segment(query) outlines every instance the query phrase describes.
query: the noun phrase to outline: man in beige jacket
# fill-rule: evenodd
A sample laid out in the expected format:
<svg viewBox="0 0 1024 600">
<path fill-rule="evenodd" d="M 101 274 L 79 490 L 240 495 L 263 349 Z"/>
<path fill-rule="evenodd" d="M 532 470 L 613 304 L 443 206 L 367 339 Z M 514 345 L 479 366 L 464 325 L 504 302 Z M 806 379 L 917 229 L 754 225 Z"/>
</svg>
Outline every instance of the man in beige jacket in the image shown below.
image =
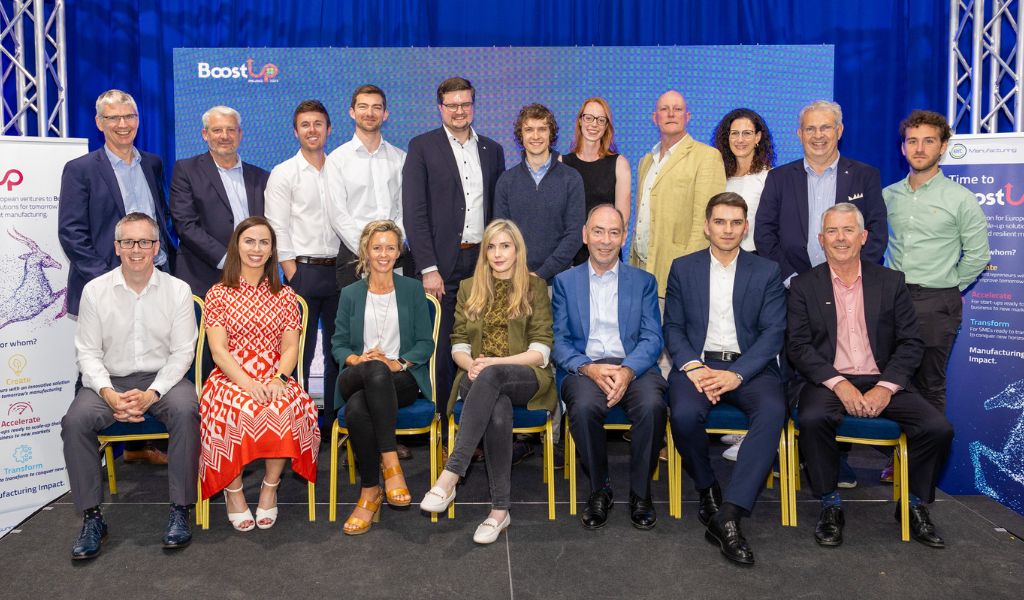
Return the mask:
<svg viewBox="0 0 1024 600">
<path fill-rule="evenodd" d="M 631 252 L 631 263 L 652 273 L 657 279 L 660 298 L 664 298 L 669 269 L 673 259 L 710 246 L 703 231 L 705 209 L 710 197 L 725 191 L 726 177 L 722 158 L 717 150 L 693 139 L 686 129 L 691 116 L 681 93 L 671 89 L 658 98 L 652 119 L 660 132 L 660 141 L 639 162 L 636 225 Z"/>
</svg>

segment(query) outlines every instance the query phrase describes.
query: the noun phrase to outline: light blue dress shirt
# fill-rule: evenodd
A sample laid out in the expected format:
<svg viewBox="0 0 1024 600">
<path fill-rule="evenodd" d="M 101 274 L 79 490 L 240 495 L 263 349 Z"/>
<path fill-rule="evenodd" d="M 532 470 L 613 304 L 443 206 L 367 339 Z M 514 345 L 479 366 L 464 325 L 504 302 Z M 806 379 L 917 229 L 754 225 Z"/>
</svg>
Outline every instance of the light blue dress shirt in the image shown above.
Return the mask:
<svg viewBox="0 0 1024 600">
<path fill-rule="evenodd" d="M 159 224 L 160 220 L 156 212 L 154 199 L 150 188 L 141 167 L 141 154 L 136 148 L 132 147 L 132 157 L 130 163 L 126 162 L 112 152 L 108 146 L 104 145 L 106 155 L 113 169 L 121 194 L 126 214 L 137 212 L 146 214 Z M 157 266 L 164 266 L 167 262 L 167 256 L 162 245 L 153 263 Z M 162 186 L 162 181 L 157 183 Z"/>
<path fill-rule="evenodd" d="M 535 185 L 539 186 L 540 182 L 552 166 L 552 162 L 554 158 L 554 153 L 550 153 L 548 160 L 535 171 L 533 170 L 528 161 L 527 162 L 524 156 L 524 162 L 528 171 L 535 182 Z"/>
<path fill-rule="evenodd" d="M 826 210 L 836 203 L 837 166 L 839 159 L 838 154 L 836 160 L 819 176 L 804 159 L 804 169 L 807 174 L 808 198 L 808 230 L 807 251 L 812 267 L 826 262 L 826 255 L 817 238 L 817 234 L 821 229 L 821 219 Z"/>
<path fill-rule="evenodd" d="M 587 265 L 589 276 L 590 298 L 590 331 L 585 350 L 586 355 L 594 361 L 606 358 L 625 358 L 625 353 L 620 336 L 618 318 L 618 286 L 619 264 L 618 260 L 613 267 L 602 275 L 596 273 L 592 265 L 588 260 Z"/>
</svg>

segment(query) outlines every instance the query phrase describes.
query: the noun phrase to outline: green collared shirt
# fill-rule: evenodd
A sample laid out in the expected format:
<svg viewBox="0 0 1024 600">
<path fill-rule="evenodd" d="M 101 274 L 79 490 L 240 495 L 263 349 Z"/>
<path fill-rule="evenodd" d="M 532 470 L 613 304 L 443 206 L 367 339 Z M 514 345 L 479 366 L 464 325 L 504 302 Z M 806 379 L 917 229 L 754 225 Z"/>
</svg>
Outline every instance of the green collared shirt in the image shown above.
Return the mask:
<svg viewBox="0 0 1024 600">
<path fill-rule="evenodd" d="M 905 273 L 907 284 L 916 284 L 928 288 L 948 288 L 956 286 L 962 291 L 974 282 L 989 261 L 989 250 L 987 220 L 973 192 L 948 178 L 941 171 L 916 190 L 911 189 L 908 177 L 885 188 L 883 194 L 887 209 L 890 234 L 885 265 Z"/>
</svg>

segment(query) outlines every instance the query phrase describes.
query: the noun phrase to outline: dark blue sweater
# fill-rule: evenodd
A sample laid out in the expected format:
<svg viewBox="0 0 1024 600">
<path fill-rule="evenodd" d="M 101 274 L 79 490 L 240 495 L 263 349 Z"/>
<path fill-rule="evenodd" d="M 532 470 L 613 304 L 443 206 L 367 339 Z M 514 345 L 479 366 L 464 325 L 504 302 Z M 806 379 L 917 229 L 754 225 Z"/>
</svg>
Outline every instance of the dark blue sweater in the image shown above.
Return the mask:
<svg viewBox="0 0 1024 600">
<path fill-rule="evenodd" d="M 582 230 L 585 220 L 585 196 L 582 178 L 577 171 L 559 161 L 556 153 L 552 152 L 551 166 L 538 185 L 529 171 L 525 160 L 504 172 L 496 183 L 493 213 L 494 218 L 506 218 L 515 222 L 522 232 L 526 244 L 528 269 L 550 284 L 553 277 L 568 268 L 582 243 Z"/>
</svg>

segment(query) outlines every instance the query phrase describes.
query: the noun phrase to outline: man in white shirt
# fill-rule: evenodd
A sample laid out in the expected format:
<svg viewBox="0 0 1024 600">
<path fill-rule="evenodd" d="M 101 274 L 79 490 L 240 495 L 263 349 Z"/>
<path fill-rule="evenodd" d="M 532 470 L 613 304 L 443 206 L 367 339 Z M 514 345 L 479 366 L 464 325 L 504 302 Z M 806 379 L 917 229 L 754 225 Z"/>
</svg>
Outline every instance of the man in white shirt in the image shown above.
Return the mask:
<svg viewBox="0 0 1024 600">
<path fill-rule="evenodd" d="M 620 406 L 631 426 L 630 491 L 630 519 L 635 528 L 647 530 L 656 525 L 656 514 L 650 495 L 650 481 L 657 462 L 657 445 L 665 429 L 666 409 L 664 394 L 667 385 L 656 363 L 663 347 L 656 281 L 650 274 L 619 262 L 619 253 L 625 242 L 626 226 L 622 215 L 612 204 L 603 204 L 591 210 L 582 232 L 590 254 L 589 261 L 559 274 L 554 279 L 552 303 L 554 334 L 553 358 L 559 370 L 562 397 L 567 404 L 570 430 L 577 442 L 590 482 L 591 492 L 581 520 L 586 529 L 598 529 L 605 525 L 612 502 L 606 445 L 605 419 L 614 406 Z"/>
<path fill-rule="evenodd" d="M 386 96 L 382 89 L 374 85 L 361 85 L 352 94 L 349 115 L 356 126 L 352 139 L 331 152 L 327 159 L 326 170 L 331 192 L 330 223 L 341 242 L 337 254 L 337 282 L 339 290 L 356 281 L 355 262 L 363 229 L 369 222 L 377 220 L 390 220 L 395 222 L 404 234 L 401 199 L 402 171 L 406 156 L 405 152 L 384 140 L 381 131 L 383 124 L 389 118 Z M 403 255 L 396 264 L 396 269 L 403 266 Z"/>
<path fill-rule="evenodd" d="M 165 425 L 169 434 L 168 470 L 171 510 L 163 541 L 164 548 L 184 548 L 192 540 L 188 513 L 196 497 L 199 448 L 199 409 L 194 385 L 184 377 L 193 364 L 197 330 L 189 285 L 154 268 L 154 259 L 159 253 L 159 230 L 155 221 L 143 213 L 130 213 L 119 221 L 115 230 L 115 249 L 122 266 L 94 279 L 84 287 L 75 340 L 82 385 L 62 421 L 63 448 L 71 490 L 76 508 L 84 513 L 84 525 L 72 551 L 72 560 L 87 559 L 97 556 L 108 529 L 99 510 L 103 499 L 96 433 L 116 423 L 142 423 L 147 413 Z"/>
<path fill-rule="evenodd" d="M 706 207 L 704 233 L 710 241 L 710 250 L 701 250 L 674 260 L 669 271 L 665 302 L 664 327 L 665 346 L 673 366 L 669 378 L 670 424 L 683 458 L 683 464 L 700 494 L 698 518 L 707 527 L 705 538 L 719 546 L 722 554 L 739 564 L 753 564 L 755 558 L 741 531 L 740 519 L 750 513 L 773 462 L 787 411 L 777 357 L 783 346 L 786 318 L 785 293 L 778 264 L 739 249 L 748 226 L 747 207 L 743 197 L 731 191 L 713 195 Z M 735 406 L 747 416 L 749 428 L 724 497 L 710 463 L 705 423 L 713 406 L 723 402 Z"/>
<path fill-rule="evenodd" d="M 334 230 L 325 224 L 329 221 L 331 197 L 325 165 L 327 159 L 324 148 L 331 131 L 331 121 L 326 108 L 319 100 L 305 100 L 298 105 L 293 114 L 294 134 L 300 145 L 299 151 L 292 157 L 273 168 L 268 180 L 265 195 L 265 215 L 276 233 L 278 257 L 289 286 L 306 301 L 311 334 L 306 336 L 303 358 L 304 386 L 308 391 L 310 367 L 315 353 L 318 323 L 323 329 L 324 384 L 323 389 L 324 412 L 329 423 L 334 415 L 334 390 L 339 368 L 333 358 L 331 342 L 340 294 L 335 281 L 336 257 L 340 241 Z"/>
</svg>

